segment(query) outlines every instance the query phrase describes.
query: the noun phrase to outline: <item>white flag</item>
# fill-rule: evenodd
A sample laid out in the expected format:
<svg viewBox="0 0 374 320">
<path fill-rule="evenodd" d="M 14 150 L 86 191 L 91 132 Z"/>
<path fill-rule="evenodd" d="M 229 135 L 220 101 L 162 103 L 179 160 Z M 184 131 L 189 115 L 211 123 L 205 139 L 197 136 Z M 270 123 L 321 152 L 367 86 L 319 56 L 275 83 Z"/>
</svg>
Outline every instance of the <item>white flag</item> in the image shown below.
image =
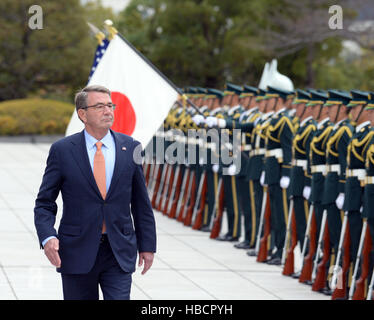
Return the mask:
<svg viewBox="0 0 374 320">
<path fill-rule="evenodd" d="M 89 81 L 88 85 L 98 84 L 107 87 L 112 93 L 112 101 L 116 106 L 114 123 L 112 127 L 114 131 L 121 132 L 131 136 L 142 143 L 144 148 L 151 139 L 166 117 L 170 109 L 178 98 L 178 93 L 174 87 L 166 80 L 121 38 L 117 34 L 110 42 L 106 51 Z M 78 117 L 75 110 L 66 131 L 66 135 L 70 135 L 83 130 L 84 126 Z"/>
</svg>

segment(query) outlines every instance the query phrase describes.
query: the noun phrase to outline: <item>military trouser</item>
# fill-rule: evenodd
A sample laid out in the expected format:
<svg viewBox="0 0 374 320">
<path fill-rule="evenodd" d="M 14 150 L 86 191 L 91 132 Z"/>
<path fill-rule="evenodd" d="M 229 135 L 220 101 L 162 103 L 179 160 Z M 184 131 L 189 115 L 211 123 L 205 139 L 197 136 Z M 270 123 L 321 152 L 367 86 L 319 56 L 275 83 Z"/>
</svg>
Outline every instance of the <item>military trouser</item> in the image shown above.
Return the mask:
<svg viewBox="0 0 374 320">
<path fill-rule="evenodd" d="M 361 235 L 362 227 L 362 219 L 361 215 L 359 211 L 348 211 L 348 218 L 350 237 L 350 261 L 354 263 L 355 263 L 359 245 Z"/>
<path fill-rule="evenodd" d="M 323 215 L 323 210 L 324 212 L 325 205 L 322 205 L 321 202 L 315 202 L 314 205 L 314 209 L 316 221 L 316 228 L 317 232 L 316 235 L 316 247 L 318 244 L 318 240 L 321 228 L 322 219 Z"/>
<path fill-rule="evenodd" d="M 294 211 L 296 224 L 296 228 L 297 240 L 300 246 L 301 251 L 303 250 L 304 238 L 305 237 L 306 225 L 308 210 L 308 204 L 304 197 L 300 196 L 293 196 L 294 207 Z"/>
<path fill-rule="evenodd" d="M 328 225 L 330 242 L 331 250 L 333 250 L 336 254 L 338 251 L 340 237 L 340 234 L 342 225 L 342 221 L 341 212 L 337 207 L 335 203 L 329 203 L 331 204 L 326 204 L 327 216 L 327 221 Z"/>
<path fill-rule="evenodd" d="M 372 241 L 372 245 L 370 253 L 369 267 L 369 271 L 367 284 L 369 285 L 371 281 L 374 265 L 374 225 L 374 216 L 373 218 L 369 217 L 367 221 L 369 230 L 370 230 L 370 234 Z"/>
<path fill-rule="evenodd" d="M 224 205 L 227 211 L 227 215 L 228 231 L 226 235 L 231 236 L 234 238 L 240 237 L 241 225 L 241 220 L 239 204 L 238 193 L 238 188 L 237 177 L 228 175 L 223 175 L 224 191 Z"/>
<path fill-rule="evenodd" d="M 256 226 L 255 231 L 256 229 L 255 238 L 255 244 L 257 240 L 257 236 L 259 225 L 259 223 L 261 218 L 261 214 L 263 195 L 263 185 L 262 187 L 259 180 L 250 180 L 250 189 L 252 185 L 253 187 L 253 196 L 253 200 L 251 197 L 251 204 L 252 208 L 255 207 L 256 217 L 255 215 L 256 221 Z M 253 213 L 253 208 L 252 211 Z"/>
<path fill-rule="evenodd" d="M 215 202 L 215 198 L 218 187 L 219 174 L 209 170 L 206 171 L 207 183 L 207 191 L 206 202 L 203 215 L 203 222 L 202 227 L 205 227 L 210 225 L 211 221 L 214 217 L 214 213 L 213 211 Z"/>
<path fill-rule="evenodd" d="M 285 239 L 286 228 L 286 224 L 288 212 L 288 202 L 286 192 L 286 190 L 281 188 L 279 184 L 268 185 L 269 196 L 270 200 L 271 214 L 271 224 L 272 236 L 274 239 L 274 244 L 277 249 L 275 253 L 273 254 L 273 258 L 277 257 L 281 258 Z"/>
<path fill-rule="evenodd" d="M 244 218 L 245 238 L 244 240 L 250 244 L 250 246 L 254 246 L 255 242 L 256 226 L 256 217 L 255 206 L 252 206 L 251 198 L 255 196 L 250 194 L 254 192 L 253 187 L 250 186 L 250 181 L 246 180 L 246 177 L 238 177 L 237 179 L 238 185 L 240 209 L 243 214 Z"/>
</svg>

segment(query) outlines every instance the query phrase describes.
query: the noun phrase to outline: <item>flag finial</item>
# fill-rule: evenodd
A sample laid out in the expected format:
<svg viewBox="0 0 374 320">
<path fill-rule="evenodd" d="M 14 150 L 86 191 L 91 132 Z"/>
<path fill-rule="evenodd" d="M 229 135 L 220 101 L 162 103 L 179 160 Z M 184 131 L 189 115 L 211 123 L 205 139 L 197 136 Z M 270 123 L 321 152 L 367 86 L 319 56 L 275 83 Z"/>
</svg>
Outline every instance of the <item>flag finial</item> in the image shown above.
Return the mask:
<svg viewBox="0 0 374 320">
<path fill-rule="evenodd" d="M 113 26 L 113 22 L 110 20 L 108 19 L 104 21 L 104 25 L 109 34 L 108 39 L 111 40 L 114 38 L 114 37 L 118 32 L 116 28 L 114 27 Z"/>
<path fill-rule="evenodd" d="M 87 22 L 88 25 L 91 31 L 94 35 L 98 41 L 98 44 L 101 44 L 105 38 L 105 34 L 99 29 L 95 26 L 89 22 Z"/>
</svg>

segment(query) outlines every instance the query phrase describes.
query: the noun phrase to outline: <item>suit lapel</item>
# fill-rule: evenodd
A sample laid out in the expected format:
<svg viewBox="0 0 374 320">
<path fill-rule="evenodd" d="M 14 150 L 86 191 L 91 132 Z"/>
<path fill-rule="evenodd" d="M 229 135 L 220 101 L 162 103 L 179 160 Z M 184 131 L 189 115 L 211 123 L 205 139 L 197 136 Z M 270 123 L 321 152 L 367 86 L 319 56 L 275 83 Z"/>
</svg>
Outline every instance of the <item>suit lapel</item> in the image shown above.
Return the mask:
<svg viewBox="0 0 374 320">
<path fill-rule="evenodd" d="M 111 130 L 112 133 L 115 141 L 116 150 L 115 163 L 113 174 L 111 182 L 110 187 L 107 194 L 107 199 L 110 197 L 113 192 L 113 190 L 118 182 L 120 176 L 121 176 L 122 172 L 127 165 L 126 165 L 132 155 L 130 151 L 130 146 L 128 143 L 124 142 L 120 135 L 115 132 Z"/>
<path fill-rule="evenodd" d="M 89 161 L 84 134 L 84 130 L 81 133 L 76 136 L 76 139 L 72 140 L 73 148 L 72 146 L 71 152 L 72 154 L 83 174 L 89 183 L 93 188 L 97 194 L 101 197 L 101 195 L 96 183 Z"/>
</svg>

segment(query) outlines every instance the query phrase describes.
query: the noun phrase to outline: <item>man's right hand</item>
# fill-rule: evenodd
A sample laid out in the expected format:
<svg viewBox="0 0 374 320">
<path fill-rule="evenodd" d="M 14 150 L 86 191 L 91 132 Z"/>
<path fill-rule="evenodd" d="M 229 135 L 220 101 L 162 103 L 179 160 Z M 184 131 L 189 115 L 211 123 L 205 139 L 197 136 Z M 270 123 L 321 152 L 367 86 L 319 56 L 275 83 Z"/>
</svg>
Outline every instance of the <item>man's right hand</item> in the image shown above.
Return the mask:
<svg viewBox="0 0 374 320">
<path fill-rule="evenodd" d="M 44 247 L 44 252 L 47 257 L 51 263 L 53 265 L 58 268 L 61 267 L 61 262 L 60 257 L 58 253 L 59 247 L 59 241 L 57 238 L 53 238 L 49 240 L 48 240 Z"/>
</svg>

